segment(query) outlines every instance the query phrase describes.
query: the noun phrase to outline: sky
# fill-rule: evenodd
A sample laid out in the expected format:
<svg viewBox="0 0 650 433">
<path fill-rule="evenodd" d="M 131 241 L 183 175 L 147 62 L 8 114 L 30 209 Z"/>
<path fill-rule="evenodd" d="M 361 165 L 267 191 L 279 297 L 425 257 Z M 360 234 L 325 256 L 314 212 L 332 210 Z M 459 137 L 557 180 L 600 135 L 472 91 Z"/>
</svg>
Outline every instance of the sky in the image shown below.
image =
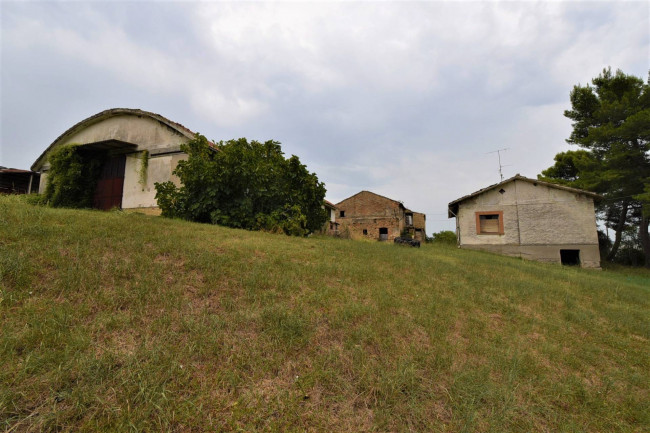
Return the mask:
<svg viewBox="0 0 650 433">
<path fill-rule="evenodd" d="M 0 166 L 28 169 L 49 144 L 75 123 L 109 108 L 137 108 L 162 115 L 216 141 L 244 137 L 261 141 L 278 140 L 287 156 L 294 154 L 326 184 L 328 201 L 338 202 L 364 189 L 402 201 L 408 209 L 427 213 L 427 233 L 454 229 L 454 219 L 447 219 L 447 203 L 500 181 L 498 149 L 505 179 L 516 174 L 533 177 L 553 164 L 554 154 L 574 148 L 566 143 L 572 124 L 562 113 L 570 108 L 569 95 L 574 85 L 587 85 L 607 67 L 647 79 L 650 66 L 650 2 L 234 2 L 138 1 L 128 2 L 66 1 L 0 1 Z"/>
</svg>

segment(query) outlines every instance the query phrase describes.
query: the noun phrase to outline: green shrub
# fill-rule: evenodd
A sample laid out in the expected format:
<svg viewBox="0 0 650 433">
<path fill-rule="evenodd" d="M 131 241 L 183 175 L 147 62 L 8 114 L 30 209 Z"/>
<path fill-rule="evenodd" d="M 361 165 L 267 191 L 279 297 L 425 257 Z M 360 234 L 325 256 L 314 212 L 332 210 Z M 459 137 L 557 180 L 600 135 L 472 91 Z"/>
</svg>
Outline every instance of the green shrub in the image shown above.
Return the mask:
<svg viewBox="0 0 650 433">
<path fill-rule="evenodd" d="M 25 201 L 27 203 L 33 205 L 45 205 L 47 202 L 45 198 L 44 194 L 40 194 L 35 193 L 31 194 L 25 194 L 21 196 L 21 199 Z"/>
<path fill-rule="evenodd" d="M 433 234 L 432 239 L 433 242 L 436 243 L 448 244 L 453 245 L 457 243 L 456 234 L 452 231 L 442 231 Z"/>
<path fill-rule="evenodd" d="M 295 154 L 286 160 L 278 142 L 269 140 L 263 143 L 255 141 L 248 142 L 245 138 L 212 144 L 203 136 L 197 134 L 195 138 L 180 148 L 188 155 L 188 160 L 180 161 L 174 172 L 180 179 L 183 185 L 179 188 L 172 182 L 156 183 L 156 198 L 164 216 L 252 230 L 281 231 L 289 235 L 303 235 L 320 230 L 328 216 L 322 206 L 326 188 L 314 173 L 310 173 Z"/>
<path fill-rule="evenodd" d="M 48 156 L 50 167 L 47 178 L 47 183 L 44 198 L 48 204 L 55 207 L 86 208 L 92 207 L 95 189 L 102 167 L 102 154 L 95 152 L 82 151 L 81 145 L 71 144 L 53 149 Z"/>
</svg>

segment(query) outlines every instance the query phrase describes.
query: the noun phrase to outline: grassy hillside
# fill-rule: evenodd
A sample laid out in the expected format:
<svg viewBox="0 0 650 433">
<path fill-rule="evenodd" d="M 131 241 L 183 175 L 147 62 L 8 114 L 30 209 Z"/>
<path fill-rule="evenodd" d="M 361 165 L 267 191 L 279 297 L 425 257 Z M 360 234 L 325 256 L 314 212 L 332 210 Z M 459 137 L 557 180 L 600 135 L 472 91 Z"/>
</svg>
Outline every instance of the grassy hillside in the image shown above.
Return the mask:
<svg viewBox="0 0 650 433">
<path fill-rule="evenodd" d="M 120 212 L 56 210 L 28 205 L 18 197 L 0 197 L 0 429 L 19 431 L 416 431 L 429 432 L 528 431 L 649 431 L 650 273 L 640 270 L 591 271 L 530 262 L 483 253 L 427 245 L 418 250 L 394 245 L 321 238 L 304 239 L 227 229 Z"/>
</svg>

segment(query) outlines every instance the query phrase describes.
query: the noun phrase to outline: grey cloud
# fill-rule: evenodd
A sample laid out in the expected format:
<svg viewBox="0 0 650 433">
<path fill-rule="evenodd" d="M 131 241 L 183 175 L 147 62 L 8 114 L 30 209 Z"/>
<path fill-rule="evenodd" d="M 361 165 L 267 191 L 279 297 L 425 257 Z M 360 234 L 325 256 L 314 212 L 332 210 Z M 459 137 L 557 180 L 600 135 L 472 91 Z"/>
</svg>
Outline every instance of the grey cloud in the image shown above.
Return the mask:
<svg viewBox="0 0 650 433">
<path fill-rule="evenodd" d="M 486 152 L 507 147 L 505 173 L 533 176 L 552 163 L 553 154 L 564 149 L 571 124 L 562 116 L 572 85 L 588 81 L 608 65 L 646 77 L 649 40 L 647 3 L 475 3 L 228 3 L 124 2 L 116 3 L 3 3 L 2 20 L 2 110 L 0 164 L 25 168 L 65 129 L 85 117 L 110 107 L 125 106 L 157 112 L 217 140 L 241 137 L 281 140 L 286 154 L 296 154 L 328 184 L 328 196 L 335 202 L 366 188 L 401 200 L 414 209 L 430 213 L 429 232 L 454 226 L 442 216 L 447 202 L 498 180 L 496 158 Z"/>
</svg>

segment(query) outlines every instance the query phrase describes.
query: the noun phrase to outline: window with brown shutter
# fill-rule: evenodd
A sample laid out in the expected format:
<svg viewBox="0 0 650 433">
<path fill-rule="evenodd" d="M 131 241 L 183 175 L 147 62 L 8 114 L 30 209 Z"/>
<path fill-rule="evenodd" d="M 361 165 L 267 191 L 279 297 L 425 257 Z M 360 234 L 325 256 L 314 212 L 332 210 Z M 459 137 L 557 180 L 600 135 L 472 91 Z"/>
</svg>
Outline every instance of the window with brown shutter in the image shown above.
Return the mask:
<svg viewBox="0 0 650 433">
<path fill-rule="evenodd" d="M 489 212 L 476 212 L 476 226 L 477 234 L 482 235 L 500 235 L 504 234 L 503 215 L 503 211 L 491 211 Z"/>
</svg>

